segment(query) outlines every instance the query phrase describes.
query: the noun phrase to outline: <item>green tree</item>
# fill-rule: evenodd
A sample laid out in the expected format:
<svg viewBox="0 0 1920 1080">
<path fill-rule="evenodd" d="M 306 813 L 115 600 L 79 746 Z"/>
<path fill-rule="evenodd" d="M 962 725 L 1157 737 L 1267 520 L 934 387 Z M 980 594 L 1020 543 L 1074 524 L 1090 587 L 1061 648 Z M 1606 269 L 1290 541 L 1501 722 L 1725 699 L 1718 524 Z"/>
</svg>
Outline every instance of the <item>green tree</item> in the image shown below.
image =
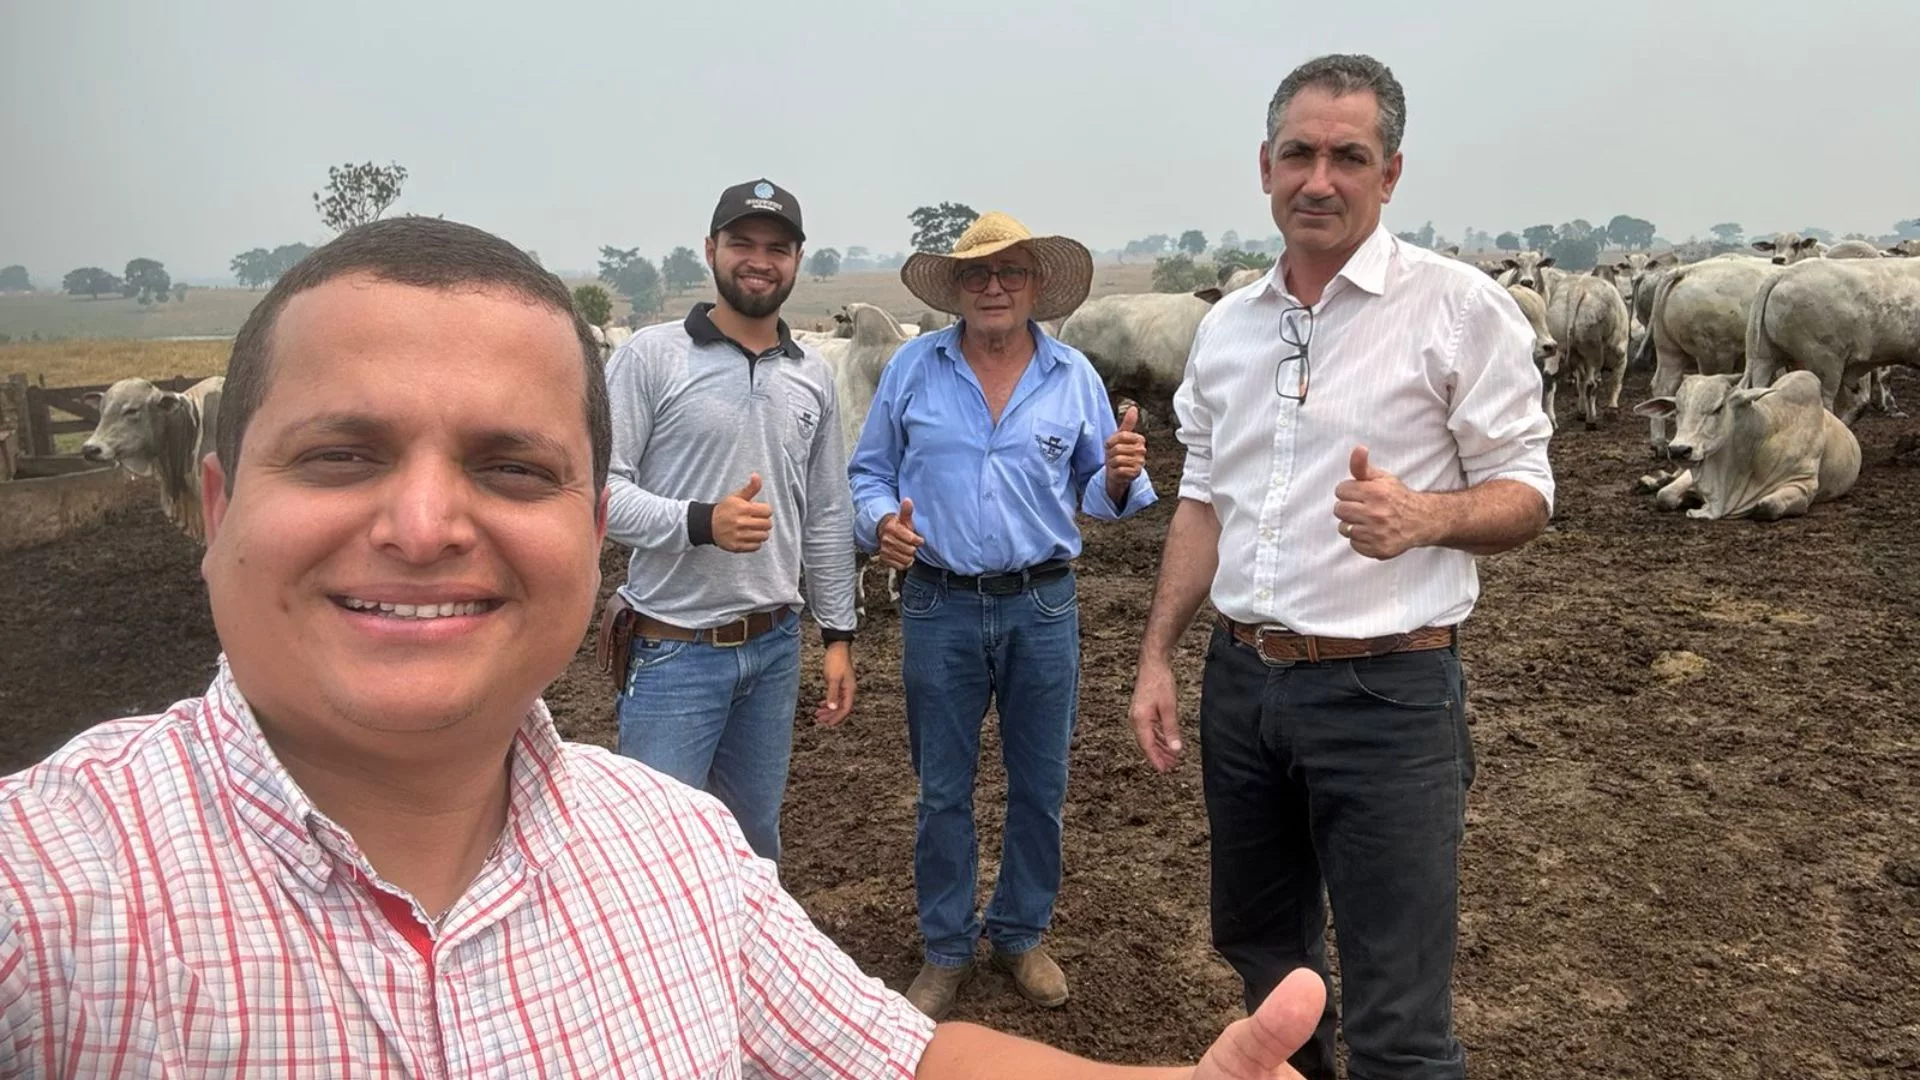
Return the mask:
<svg viewBox="0 0 1920 1080">
<path fill-rule="evenodd" d="M 1237 249 L 1228 249 L 1218 252 L 1215 257 L 1216 276 L 1223 275 L 1232 271 L 1247 268 L 1263 270 L 1271 268 L 1275 261 L 1273 256 L 1261 253 L 1254 253 Z"/>
<path fill-rule="evenodd" d="M 0 269 L 0 292 L 31 292 L 33 288 L 27 269 L 22 265 L 15 264 Z"/>
<path fill-rule="evenodd" d="M 1506 230 L 1499 234 L 1494 240 L 1494 246 L 1502 251 L 1515 252 L 1522 250 L 1523 245 L 1520 237 L 1510 230 Z"/>
<path fill-rule="evenodd" d="M 398 198 L 408 174 L 406 168 L 395 162 L 381 167 L 368 162 L 360 165 L 348 164 L 329 167 L 325 197 L 319 192 L 313 193 L 313 202 L 324 223 L 337 232 L 377 220 Z"/>
<path fill-rule="evenodd" d="M 1196 258 L 1207 251 L 1207 242 L 1203 233 L 1196 229 L 1190 229 L 1181 234 L 1177 246 L 1179 250 Z"/>
<path fill-rule="evenodd" d="M 268 283 L 276 281 L 290 271 L 315 249 L 303 243 L 292 243 L 277 247 L 271 252 L 270 259 L 271 275 Z"/>
<path fill-rule="evenodd" d="M 173 293 L 176 303 L 184 303 L 186 299 L 190 286 L 183 282 L 175 282 L 173 286 Z"/>
<path fill-rule="evenodd" d="M 1708 231 L 1719 242 L 1729 244 L 1739 244 L 1744 236 L 1745 231 L 1741 224 L 1733 222 L 1726 222 L 1711 226 Z"/>
<path fill-rule="evenodd" d="M 68 272 L 63 279 L 63 290 L 70 295 L 85 295 L 92 299 L 96 299 L 103 294 L 121 291 L 123 284 L 120 278 L 99 267 L 84 267 Z"/>
<path fill-rule="evenodd" d="M 1902 239 L 1920 239 L 1920 216 L 1915 218 L 1899 221 L 1894 224 L 1894 233 Z"/>
<path fill-rule="evenodd" d="M 575 306 L 583 319 L 590 324 L 596 326 L 604 326 L 612 316 L 612 299 L 607 290 L 601 286 L 592 284 L 584 284 L 575 288 L 572 293 Z"/>
<path fill-rule="evenodd" d="M 963 204 L 942 202 L 935 206 L 921 206 L 910 213 L 909 219 L 915 230 L 911 242 L 915 251 L 942 254 L 949 253 L 957 240 L 978 217 L 977 212 Z"/>
<path fill-rule="evenodd" d="M 855 245 L 846 249 L 842 262 L 841 269 L 846 272 L 863 272 L 873 269 L 874 265 L 872 256 L 868 248 Z"/>
<path fill-rule="evenodd" d="M 1616 247 L 1645 249 L 1652 245 L 1656 228 L 1652 222 L 1623 214 L 1612 217 L 1604 231 L 1605 238 Z"/>
<path fill-rule="evenodd" d="M 645 316 L 657 315 L 664 307 L 665 296 L 661 275 L 650 261 L 639 255 L 638 248 L 624 249 L 602 246 L 598 277 L 627 299 L 635 314 Z"/>
<path fill-rule="evenodd" d="M 1214 271 L 1211 267 L 1195 263 L 1192 256 L 1185 252 L 1157 258 L 1153 275 L 1153 287 L 1156 292 L 1186 292 L 1216 284 Z"/>
<path fill-rule="evenodd" d="M 1552 257 L 1556 266 L 1569 272 L 1580 273 L 1593 269 L 1597 265 L 1599 253 L 1599 242 L 1592 235 L 1578 236 L 1567 235 L 1554 241 L 1545 253 Z"/>
<path fill-rule="evenodd" d="M 1556 232 L 1556 239 L 1585 239 L 1593 236 L 1595 231 L 1593 225 L 1584 219 L 1577 218 L 1572 221 L 1562 224 Z"/>
<path fill-rule="evenodd" d="M 1218 251 L 1229 251 L 1242 250 L 1242 241 L 1236 230 L 1229 229 L 1222 233 L 1218 241 Z"/>
<path fill-rule="evenodd" d="M 1523 232 L 1522 236 L 1526 249 L 1535 251 L 1544 252 L 1546 248 L 1552 244 L 1556 237 L 1556 230 L 1552 225 L 1541 224 L 1526 228 Z"/>
<path fill-rule="evenodd" d="M 268 284 L 277 277 L 271 252 L 264 248 L 256 248 L 234 256 L 230 262 L 230 270 L 239 284 L 250 289 L 257 289 Z"/>
<path fill-rule="evenodd" d="M 157 301 L 164 302 L 169 298 L 171 290 L 171 278 L 160 262 L 147 258 L 134 258 L 125 267 L 123 291 L 136 298 L 144 305 Z"/>
<path fill-rule="evenodd" d="M 707 272 L 701 257 L 688 247 L 678 246 L 662 259 L 660 270 L 669 294 L 675 295 L 704 284 L 707 278 Z"/>
<path fill-rule="evenodd" d="M 1822 243 L 1831 245 L 1834 241 L 1834 234 L 1829 230 L 1809 225 L 1803 227 L 1799 230 L 1803 236 L 1812 237 Z"/>
<path fill-rule="evenodd" d="M 806 271 L 817 280 L 824 280 L 837 275 L 841 266 L 841 256 L 837 250 L 829 247 L 816 250 L 807 261 Z"/>
</svg>

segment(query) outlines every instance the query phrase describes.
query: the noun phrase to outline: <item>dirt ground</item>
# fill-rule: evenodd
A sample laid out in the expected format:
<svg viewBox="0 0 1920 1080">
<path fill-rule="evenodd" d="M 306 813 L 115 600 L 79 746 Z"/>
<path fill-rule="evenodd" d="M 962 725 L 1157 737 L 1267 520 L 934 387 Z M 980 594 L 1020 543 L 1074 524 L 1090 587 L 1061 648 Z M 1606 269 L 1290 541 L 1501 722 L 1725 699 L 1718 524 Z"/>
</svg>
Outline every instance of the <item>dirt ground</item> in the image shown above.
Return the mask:
<svg viewBox="0 0 1920 1080">
<path fill-rule="evenodd" d="M 1553 442 L 1561 495 L 1554 530 L 1526 549 L 1483 561 L 1484 597 L 1463 638 L 1479 763 L 1466 847 L 1456 1017 L 1476 1075 L 1490 1078 L 1637 1077 L 1913 1077 L 1920 1074 L 1920 713 L 1920 454 L 1894 450 L 1920 433 L 1920 419 L 1870 418 L 1860 426 L 1867 467 L 1849 497 L 1785 524 L 1701 523 L 1655 513 L 1629 484 L 1647 466 L 1642 425 L 1630 419 L 1595 432 L 1566 428 Z M 1124 719 L 1134 655 L 1171 499 L 1129 523 L 1090 527 L 1081 572 L 1085 670 L 1067 821 L 1067 873 L 1052 941 L 1073 982 L 1075 999 L 1054 1013 L 1026 1008 L 1002 976 L 983 974 L 964 992 L 957 1015 L 1125 1062 L 1193 1059 L 1238 1011 L 1237 981 L 1206 945 L 1206 830 L 1194 757 L 1163 778 L 1143 764 Z M 203 689 L 217 651 L 192 548 L 145 508 L 90 534 L 0 558 L 0 773 L 23 766 L 92 721 L 158 708 Z M 805 684 L 786 820 L 785 881 L 819 923 L 869 971 L 902 988 L 918 966 L 911 882 L 913 790 L 905 753 L 896 617 L 882 611 L 862 635 L 857 716 L 835 732 L 811 724 L 818 676 Z M 610 696 L 584 651 L 549 697 L 569 737 L 607 743 Z M 983 897 L 996 853 L 1001 779 L 989 764 L 981 793 Z M 1163 494 L 1177 481 L 1178 459 L 1163 436 L 1150 461 Z M 1184 644 L 1185 692 L 1193 705 L 1203 636 L 1197 627 Z M 1920 379 L 1895 384 L 1920 407 Z M 610 584 L 623 564 L 608 553 Z"/>
</svg>

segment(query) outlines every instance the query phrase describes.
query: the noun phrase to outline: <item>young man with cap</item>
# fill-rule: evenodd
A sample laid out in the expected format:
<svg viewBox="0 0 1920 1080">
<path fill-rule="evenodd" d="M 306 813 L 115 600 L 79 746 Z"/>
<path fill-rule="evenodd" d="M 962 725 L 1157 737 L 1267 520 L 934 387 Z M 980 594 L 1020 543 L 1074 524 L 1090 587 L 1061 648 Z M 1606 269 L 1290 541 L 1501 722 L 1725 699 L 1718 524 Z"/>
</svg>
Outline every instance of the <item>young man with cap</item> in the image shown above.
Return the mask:
<svg viewBox="0 0 1920 1080">
<path fill-rule="evenodd" d="M 724 801 L 756 852 L 777 861 L 779 813 L 787 776 L 798 689 L 801 577 L 824 642 L 825 700 L 815 715 L 825 725 L 843 721 L 853 703 L 854 555 L 845 460 L 831 369 L 818 353 L 794 340 L 778 311 L 797 280 L 804 238 L 800 207 L 790 193 L 762 178 L 728 188 L 716 206 L 705 248 L 718 300 L 695 305 L 683 321 L 644 328 L 609 358 L 606 375 L 614 414 L 608 536 L 633 550 L 626 583 L 609 603 L 603 622 L 605 661 L 618 679 L 618 750 Z"/>
<path fill-rule="evenodd" d="M 1082 354 L 1046 334 L 1037 320 L 1063 317 L 1086 298 L 1094 270 L 1085 246 L 1064 237 L 1035 237 L 1020 223 L 997 211 L 978 218 L 947 255 L 915 254 L 901 270 L 906 287 L 933 309 L 962 316 L 958 325 L 906 342 L 884 371 L 850 465 L 860 544 L 906 574 L 901 590 L 903 673 L 912 760 L 920 782 L 914 877 L 927 962 L 907 993 L 910 1001 L 936 1020 L 948 1011 L 970 971 L 982 925 L 975 909 L 974 789 L 981 727 L 990 702 L 998 706 L 1009 793 L 1001 866 L 984 923 L 996 963 L 1009 969 L 1020 992 L 1041 1006 L 1059 1006 L 1069 997 L 1065 975 L 1041 946 L 1062 874 L 1062 820 L 1079 669 L 1077 601 L 1071 562 L 1082 549 L 1074 512 L 1112 521 L 1155 502 L 1134 409 L 1117 426 L 1102 381 Z"/>
</svg>

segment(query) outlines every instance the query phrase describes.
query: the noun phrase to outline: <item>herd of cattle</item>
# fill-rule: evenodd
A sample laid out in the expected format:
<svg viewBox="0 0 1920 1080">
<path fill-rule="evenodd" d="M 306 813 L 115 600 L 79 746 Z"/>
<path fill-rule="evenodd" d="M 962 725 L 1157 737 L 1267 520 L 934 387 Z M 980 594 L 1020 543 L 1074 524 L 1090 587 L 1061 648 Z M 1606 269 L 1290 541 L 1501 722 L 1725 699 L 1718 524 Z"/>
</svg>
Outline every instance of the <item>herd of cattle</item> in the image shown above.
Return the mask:
<svg viewBox="0 0 1920 1080">
<path fill-rule="evenodd" d="M 1895 411 L 1883 378 L 1887 365 L 1920 366 L 1920 240 L 1884 250 L 1853 240 L 1827 247 L 1812 238 L 1783 234 L 1753 243 L 1761 255 L 1728 254 L 1682 264 L 1671 255 L 1630 254 L 1585 274 L 1564 271 L 1532 251 L 1475 264 L 1504 286 L 1535 331 L 1534 360 L 1542 375 L 1544 408 L 1558 426 L 1556 389 L 1569 377 L 1586 426 L 1597 427 L 1605 409 L 1616 410 L 1629 361 L 1653 368 L 1652 398 L 1633 410 L 1649 419 L 1651 447 L 1681 467 L 1640 478 L 1658 508 L 1709 519 L 1789 517 L 1851 488 L 1862 460 L 1851 426 L 1865 408 Z M 201 540 L 198 461 L 214 446 L 223 380 L 214 376 L 182 392 L 162 391 L 145 379 L 124 379 L 91 400 L 101 418 L 81 451 L 88 460 L 117 463 L 136 474 L 158 476 L 162 509 L 188 536 Z M 1243 268 L 1194 293 L 1117 294 L 1092 299 L 1048 330 L 1089 357 L 1110 389 L 1143 402 L 1168 402 L 1181 378 L 1196 329 L 1212 303 L 1262 274 Z M 901 343 L 952 321 L 932 311 L 906 323 L 876 305 L 855 302 L 838 313 L 832 330 L 795 330 L 795 336 L 820 351 L 835 372 L 843 433 L 850 447 L 864 422 L 882 372 Z M 630 330 L 593 328 L 607 353 L 626 341 Z"/>
</svg>

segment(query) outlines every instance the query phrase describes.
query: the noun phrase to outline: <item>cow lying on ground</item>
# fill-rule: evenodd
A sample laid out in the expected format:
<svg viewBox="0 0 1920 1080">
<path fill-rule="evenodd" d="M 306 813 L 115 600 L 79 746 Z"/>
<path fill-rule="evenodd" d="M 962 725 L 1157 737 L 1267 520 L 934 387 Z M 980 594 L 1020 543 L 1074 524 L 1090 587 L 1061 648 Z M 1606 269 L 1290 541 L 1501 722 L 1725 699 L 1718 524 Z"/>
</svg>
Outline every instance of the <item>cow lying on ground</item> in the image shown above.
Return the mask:
<svg viewBox="0 0 1920 1080">
<path fill-rule="evenodd" d="M 215 447 L 223 377 L 210 377 L 181 392 L 162 391 L 145 379 L 133 378 L 116 381 L 104 394 L 90 393 L 83 400 L 100 411 L 100 423 L 82 446 L 82 456 L 89 461 L 118 464 L 137 476 L 157 475 L 159 483 L 161 508 L 168 518 L 192 539 L 205 542 L 201 511 L 201 462 Z"/>
<path fill-rule="evenodd" d="M 1823 406 L 1819 380 L 1808 372 L 1789 372 L 1768 387 L 1740 388 L 1740 375 L 1688 375 L 1675 396 L 1650 399 L 1634 409 L 1643 416 L 1676 416 L 1676 432 L 1668 451 L 1689 464 L 1676 474 L 1642 477 L 1640 490 L 1657 490 L 1656 507 L 1671 511 L 1690 501 L 1700 502 L 1687 516 L 1707 520 L 1747 517 L 1769 520 L 1805 514 L 1812 503 L 1837 498 L 1852 488 L 1861 468 L 1861 450 L 1851 430 Z"/>
</svg>

